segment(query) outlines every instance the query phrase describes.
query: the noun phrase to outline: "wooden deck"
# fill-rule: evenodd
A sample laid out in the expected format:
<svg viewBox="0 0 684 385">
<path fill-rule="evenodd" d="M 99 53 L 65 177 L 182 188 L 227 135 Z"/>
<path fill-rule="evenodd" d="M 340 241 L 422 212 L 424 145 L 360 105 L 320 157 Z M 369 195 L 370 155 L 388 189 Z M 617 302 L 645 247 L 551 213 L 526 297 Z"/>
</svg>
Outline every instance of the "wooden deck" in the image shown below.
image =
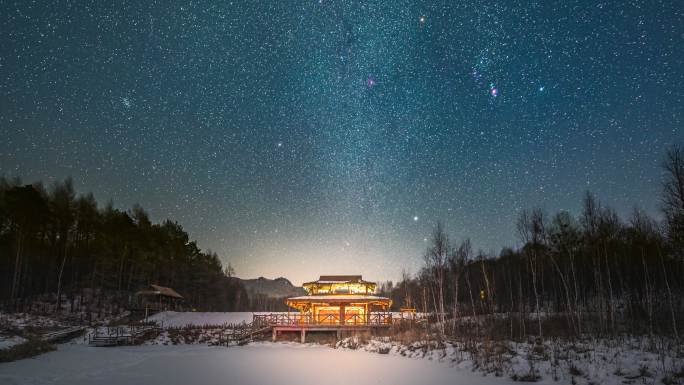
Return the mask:
<svg viewBox="0 0 684 385">
<path fill-rule="evenodd" d="M 370 331 L 380 328 L 389 328 L 392 324 L 392 314 L 388 312 L 374 312 L 366 316 L 356 315 L 346 315 L 342 321 L 339 315 L 335 314 L 330 314 L 316 318 L 307 314 L 287 314 L 279 313 L 271 314 L 253 315 L 252 327 L 262 329 L 271 329 L 272 333 L 272 340 L 276 342 L 279 332 L 299 332 L 301 335 L 301 342 L 304 343 L 307 331 L 331 331 L 336 332 L 338 339 L 343 331 Z"/>
</svg>

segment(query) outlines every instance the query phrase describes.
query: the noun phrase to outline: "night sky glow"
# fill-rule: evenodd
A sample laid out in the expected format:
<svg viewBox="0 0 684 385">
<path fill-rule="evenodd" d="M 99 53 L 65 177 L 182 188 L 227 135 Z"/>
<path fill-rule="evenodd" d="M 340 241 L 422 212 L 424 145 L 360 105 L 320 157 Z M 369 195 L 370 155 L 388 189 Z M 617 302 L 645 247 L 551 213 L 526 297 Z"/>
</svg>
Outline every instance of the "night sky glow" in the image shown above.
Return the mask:
<svg viewBox="0 0 684 385">
<path fill-rule="evenodd" d="M 516 245 L 515 218 L 521 209 L 539 206 L 551 212 L 566 208 L 577 214 L 584 190 L 590 190 L 625 216 L 636 205 L 657 216 L 661 158 L 667 145 L 683 142 L 684 8 L 681 1 L 447 1 L 440 3 L 413 1 L 286 1 L 237 2 L 56 2 L 3 1 L 0 6 L 0 174 L 47 182 L 72 176 L 79 192 L 93 191 L 101 203 L 111 199 L 122 209 L 139 202 L 155 220 L 177 219 L 204 248 L 214 250 L 243 277 L 284 276 L 297 283 L 325 274 L 361 273 L 369 279 L 399 279 L 402 268 L 417 271 L 433 225 L 440 219 L 454 238 L 471 237 L 475 247 L 496 252 L 504 245 Z"/>
</svg>

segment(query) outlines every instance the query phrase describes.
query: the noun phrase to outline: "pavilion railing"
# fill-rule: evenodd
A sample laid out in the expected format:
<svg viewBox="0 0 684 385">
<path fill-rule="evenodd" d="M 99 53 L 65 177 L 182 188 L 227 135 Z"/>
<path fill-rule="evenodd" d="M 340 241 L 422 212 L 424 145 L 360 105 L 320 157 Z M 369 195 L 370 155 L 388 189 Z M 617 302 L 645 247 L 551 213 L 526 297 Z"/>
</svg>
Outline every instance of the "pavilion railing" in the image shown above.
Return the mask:
<svg viewBox="0 0 684 385">
<path fill-rule="evenodd" d="M 344 326 L 388 326 L 392 324 L 392 314 L 388 312 L 372 312 L 367 315 L 353 314 L 344 315 L 344 321 L 341 322 L 339 314 L 326 314 L 315 317 L 310 314 L 288 313 L 256 314 L 253 317 L 253 324 L 255 327 L 278 326 L 333 326 L 337 325 Z"/>
</svg>

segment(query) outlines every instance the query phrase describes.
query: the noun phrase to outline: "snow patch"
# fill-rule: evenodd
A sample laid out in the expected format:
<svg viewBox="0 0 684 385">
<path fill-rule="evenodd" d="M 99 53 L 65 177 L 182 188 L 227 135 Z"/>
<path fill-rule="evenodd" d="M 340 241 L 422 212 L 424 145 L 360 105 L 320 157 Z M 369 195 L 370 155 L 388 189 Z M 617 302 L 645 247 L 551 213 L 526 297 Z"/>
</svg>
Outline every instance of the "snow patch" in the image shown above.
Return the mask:
<svg viewBox="0 0 684 385">
<path fill-rule="evenodd" d="M 1 336 L 0 334 L 0 350 L 9 348 L 15 345 L 17 345 L 25 342 L 27 340 L 22 337 L 18 336 Z"/>
</svg>

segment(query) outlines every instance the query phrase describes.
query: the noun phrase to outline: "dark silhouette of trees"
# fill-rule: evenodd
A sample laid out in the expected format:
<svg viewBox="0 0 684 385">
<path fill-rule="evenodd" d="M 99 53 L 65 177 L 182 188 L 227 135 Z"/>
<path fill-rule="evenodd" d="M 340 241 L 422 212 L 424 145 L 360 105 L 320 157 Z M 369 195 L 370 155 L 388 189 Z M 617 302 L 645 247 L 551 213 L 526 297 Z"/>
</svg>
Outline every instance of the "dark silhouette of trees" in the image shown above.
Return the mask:
<svg viewBox="0 0 684 385">
<path fill-rule="evenodd" d="M 46 222 L 49 214 L 47 205 L 40 192 L 31 186 L 16 186 L 6 189 L 3 194 L 3 217 L 7 223 L 1 227 L 7 232 L 7 239 L 14 239 L 14 268 L 4 270 L 14 272 L 11 280 L 7 279 L 3 282 L 12 282 L 9 296 L 12 300 L 22 294 L 22 273 L 26 268 L 27 263 L 23 260 L 27 249 L 31 249 L 31 240 Z M 8 252 L 2 254 L 8 256 L 12 254 Z"/>
<path fill-rule="evenodd" d="M 668 150 L 662 166 L 665 173 L 665 181 L 663 184 L 663 192 L 662 196 L 663 210 L 666 220 L 666 235 L 677 256 L 684 259 L 684 151 L 680 146 L 675 146 Z"/>
<path fill-rule="evenodd" d="M 210 251 L 202 252 L 179 224 L 168 220 L 158 224 L 152 223 L 146 211 L 137 204 L 128 211 L 117 210 L 110 202 L 101 209 L 92 194 L 77 195 L 70 179 L 54 183 L 48 191 L 40 184 L 22 185 L 18 179 L 10 180 L 0 178 L 0 288 L 0 300 L 11 310 L 28 310 L 35 299 L 49 297 L 58 310 L 65 298 L 70 299 L 70 310 L 74 310 L 74 299 L 89 291 L 97 294 L 98 303 L 114 301 L 123 308 L 128 304 L 134 292 L 150 284 L 159 284 L 172 287 L 184 296 L 188 307 L 207 310 L 243 310 L 250 304 L 240 280 L 232 280 L 226 276 L 218 256 Z"/>
<path fill-rule="evenodd" d="M 563 211 L 548 217 L 538 208 L 521 211 L 516 226 L 521 244 L 517 249 L 505 248 L 496 256 L 473 252 L 469 239 L 452 251 L 446 241 L 448 232 L 441 225 L 437 225 L 423 268 L 414 278 L 406 275 L 390 294 L 395 301 L 395 308 L 408 306 L 407 299 L 419 310 L 431 314 L 434 320 L 449 328 L 445 334 L 497 335 L 509 338 L 524 338 L 530 334 L 539 336 L 562 335 L 579 336 L 583 335 L 666 334 L 679 338 L 678 326 L 684 321 L 684 172 L 684 152 L 677 146 L 667 151 L 663 164 L 664 176 L 662 200 L 663 218 L 661 223 L 637 208 L 625 221 L 588 191 L 585 195 L 579 217 Z M 448 250 L 446 264 L 441 264 L 441 250 Z M 443 309 L 452 309 L 446 321 Z M 440 287 L 444 287 L 443 296 L 439 295 Z"/>
</svg>

